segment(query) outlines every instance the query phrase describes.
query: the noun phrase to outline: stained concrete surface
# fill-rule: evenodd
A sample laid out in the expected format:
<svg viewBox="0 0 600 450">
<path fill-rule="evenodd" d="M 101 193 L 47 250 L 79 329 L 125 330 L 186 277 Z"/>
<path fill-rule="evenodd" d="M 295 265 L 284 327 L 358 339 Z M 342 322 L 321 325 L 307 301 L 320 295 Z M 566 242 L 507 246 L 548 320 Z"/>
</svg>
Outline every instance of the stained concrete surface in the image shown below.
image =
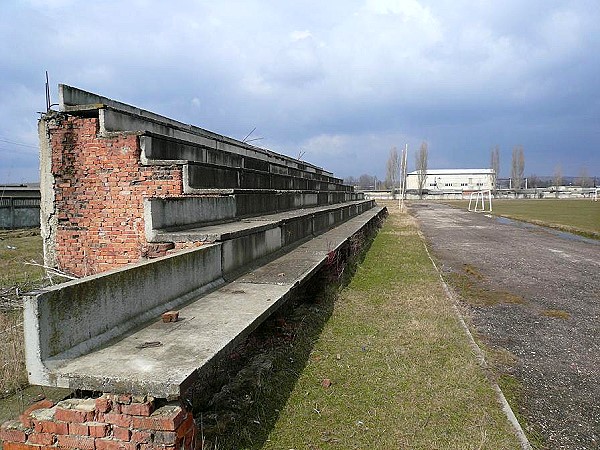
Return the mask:
<svg viewBox="0 0 600 450">
<path fill-rule="evenodd" d="M 477 272 L 476 284 L 486 289 L 512 294 L 522 302 L 493 304 L 486 306 L 468 305 L 474 325 L 485 342 L 494 347 L 508 350 L 516 359 L 508 370 L 523 384 L 521 415 L 544 436 L 548 449 L 600 448 L 600 242 L 576 237 L 544 228 L 500 219 L 480 213 L 473 213 L 434 203 L 416 203 L 410 208 L 446 276 L 452 272 L 459 273 L 468 267 Z"/>
</svg>

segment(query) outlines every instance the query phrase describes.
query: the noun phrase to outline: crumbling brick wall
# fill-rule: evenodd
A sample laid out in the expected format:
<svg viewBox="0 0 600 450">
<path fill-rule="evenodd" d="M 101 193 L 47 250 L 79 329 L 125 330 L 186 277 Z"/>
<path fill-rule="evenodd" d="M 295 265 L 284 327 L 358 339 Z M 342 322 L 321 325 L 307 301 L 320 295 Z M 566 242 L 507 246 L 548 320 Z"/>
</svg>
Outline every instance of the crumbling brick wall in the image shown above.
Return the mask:
<svg viewBox="0 0 600 450">
<path fill-rule="evenodd" d="M 78 276 L 83 276 L 96 273 L 138 260 L 144 256 L 161 254 L 172 245 L 147 244 L 145 236 L 144 227 L 143 199 L 150 197 L 174 197 L 183 195 L 182 166 L 143 166 L 140 162 L 139 134 L 130 132 L 114 133 L 107 137 L 98 135 L 99 122 L 97 117 L 80 117 L 62 114 L 45 117 L 47 138 L 50 145 L 54 196 L 54 207 L 56 228 L 53 239 L 45 244 L 53 246 L 56 265 L 62 270 Z"/>
<path fill-rule="evenodd" d="M 0 426 L 0 443 L 4 443 L 4 450 L 35 450 L 58 449 L 103 450 L 193 450 L 197 448 L 196 441 L 197 430 L 191 413 L 178 404 L 159 405 L 155 399 L 146 396 L 138 397 L 127 394 L 104 394 L 98 398 L 75 398 L 62 401 L 57 404 L 44 400 L 33 405 L 24 412 L 18 420 L 7 421 Z"/>
</svg>

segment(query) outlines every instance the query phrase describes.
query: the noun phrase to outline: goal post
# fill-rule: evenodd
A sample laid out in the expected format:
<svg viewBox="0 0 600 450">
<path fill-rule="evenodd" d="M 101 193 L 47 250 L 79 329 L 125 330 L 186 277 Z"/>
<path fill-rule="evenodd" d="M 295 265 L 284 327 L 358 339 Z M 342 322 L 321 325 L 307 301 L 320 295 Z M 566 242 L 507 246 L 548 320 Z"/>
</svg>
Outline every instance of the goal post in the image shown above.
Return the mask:
<svg viewBox="0 0 600 450">
<path fill-rule="evenodd" d="M 473 212 L 492 212 L 492 199 L 491 190 L 486 190 L 482 191 L 471 192 L 469 200 L 468 211 Z"/>
</svg>

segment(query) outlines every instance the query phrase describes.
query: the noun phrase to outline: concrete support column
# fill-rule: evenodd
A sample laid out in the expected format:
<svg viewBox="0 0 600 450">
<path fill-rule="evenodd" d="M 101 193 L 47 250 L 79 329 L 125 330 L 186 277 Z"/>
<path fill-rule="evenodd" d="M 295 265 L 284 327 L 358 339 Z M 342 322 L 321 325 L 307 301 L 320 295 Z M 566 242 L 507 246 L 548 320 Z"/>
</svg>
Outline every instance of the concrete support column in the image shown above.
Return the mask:
<svg viewBox="0 0 600 450">
<path fill-rule="evenodd" d="M 178 402 L 167 402 L 147 396 L 136 396 L 128 394 L 104 394 L 95 398 L 75 398 L 64 400 L 56 404 L 46 400 L 36 403 L 26 410 L 18 419 L 6 422 L 0 428 L 0 441 L 3 441 L 4 450 L 47 450 L 51 448 L 90 450 L 194 450 L 196 443 L 196 430 L 192 413 Z"/>
</svg>

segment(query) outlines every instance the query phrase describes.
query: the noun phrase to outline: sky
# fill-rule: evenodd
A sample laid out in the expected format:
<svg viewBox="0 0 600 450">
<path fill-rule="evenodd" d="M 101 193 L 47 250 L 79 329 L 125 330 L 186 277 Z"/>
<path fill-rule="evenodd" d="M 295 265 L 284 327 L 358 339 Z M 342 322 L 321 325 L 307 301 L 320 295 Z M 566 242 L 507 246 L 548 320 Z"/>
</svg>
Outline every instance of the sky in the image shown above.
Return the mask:
<svg viewBox="0 0 600 450">
<path fill-rule="evenodd" d="M 254 144 L 319 165 L 341 177 L 371 174 L 383 180 L 390 149 L 409 147 L 409 170 L 415 167 L 415 155 L 422 142 L 428 142 L 430 168 L 489 168 L 491 148 L 500 147 L 501 177 L 510 177 L 511 150 L 517 145 L 524 146 L 526 175 L 550 176 L 559 168 L 564 175 L 579 176 L 583 171 L 600 177 L 600 6 L 599 0 L 461 0 L 195 1 L 107 0 L 99 1 L 43 0 L 0 0 L 0 184 L 38 181 L 37 121 L 45 107 L 45 71 L 49 72 L 52 100 L 57 103 L 57 83 L 70 85 L 241 140 L 250 132 Z"/>
</svg>

